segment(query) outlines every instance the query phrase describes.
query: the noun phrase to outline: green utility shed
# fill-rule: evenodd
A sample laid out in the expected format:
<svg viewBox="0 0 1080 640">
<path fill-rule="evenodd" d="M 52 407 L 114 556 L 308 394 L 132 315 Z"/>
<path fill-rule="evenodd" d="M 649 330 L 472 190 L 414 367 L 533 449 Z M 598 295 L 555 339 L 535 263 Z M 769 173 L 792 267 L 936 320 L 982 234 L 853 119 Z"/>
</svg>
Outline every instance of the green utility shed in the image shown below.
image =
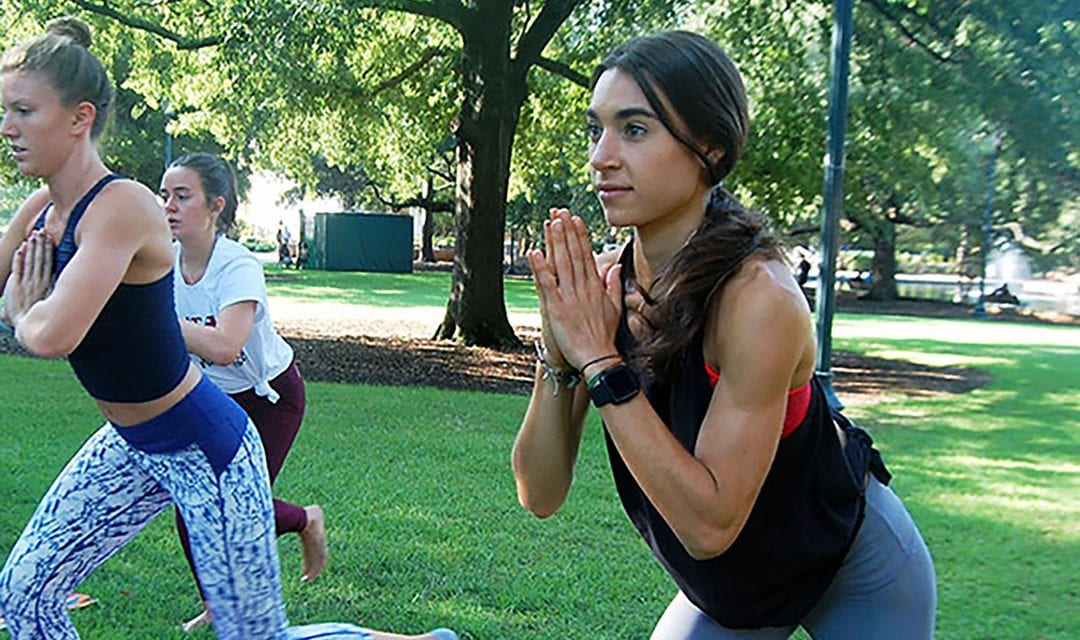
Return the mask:
<svg viewBox="0 0 1080 640">
<path fill-rule="evenodd" d="M 315 213 L 313 236 L 309 252 L 308 268 L 324 270 L 411 273 L 413 264 L 413 223 L 411 215 L 381 214 L 358 212 Z"/>
</svg>

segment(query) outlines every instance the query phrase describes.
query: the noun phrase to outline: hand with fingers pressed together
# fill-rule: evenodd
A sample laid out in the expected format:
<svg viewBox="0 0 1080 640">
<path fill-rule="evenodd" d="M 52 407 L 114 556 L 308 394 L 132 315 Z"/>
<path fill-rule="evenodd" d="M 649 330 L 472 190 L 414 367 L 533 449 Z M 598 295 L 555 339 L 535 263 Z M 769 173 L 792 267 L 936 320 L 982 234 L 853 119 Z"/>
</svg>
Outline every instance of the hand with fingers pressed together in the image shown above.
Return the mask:
<svg viewBox="0 0 1080 640">
<path fill-rule="evenodd" d="M 535 277 L 535 285 L 539 296 L 544 344 L 553 366 L 557 366 L 560 360 L 578 371 L 587 363 L 615 352 L 615 334 L 622 308 L 622 299 L 618 265 L 610 265 L 598 272 L 585 222 L 565 209 L 556 209 L 545 223 L 546 253 L 536 249 L 528 255 Z"/>
<path fill-rule="evenodd" d="M 21 318 L 33 304 L 46 298 L 52 286 L 53 272 L 53 244 L 44 231 L 35 230 L 16 250 L 11 262 L 11 274 L 4 288 L 3 296 L 5 321 L 16 327 Z"/>
</svg>

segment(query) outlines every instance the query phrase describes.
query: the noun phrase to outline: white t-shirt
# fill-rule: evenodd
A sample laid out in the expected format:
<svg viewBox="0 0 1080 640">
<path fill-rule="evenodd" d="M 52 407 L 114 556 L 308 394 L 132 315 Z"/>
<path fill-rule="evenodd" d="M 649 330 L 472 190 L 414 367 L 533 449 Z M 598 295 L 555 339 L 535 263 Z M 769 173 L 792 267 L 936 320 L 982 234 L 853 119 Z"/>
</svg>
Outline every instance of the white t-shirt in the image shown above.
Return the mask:
<svg viewBox="0 0 1080 640">
<path fill-rule="evenodd" d="M 249 301 L 256 302 L 254 322 L 249 337 L 236 361 L 228 365 L 219 365 L 206 361 L 192 353 L 191 359 L 209 379 L 227 393 L 234 394 L 254 388 L 256 394 L 276 403 L 280 396 L 270 387 L 269 382 L 286 370 L 293 360 L 293 349 L 276 333 L 269 315 L 263 269 L 257 258 L 241 244 L 218 234 L 204 277 L 194 284 L 185 284 L 180 267 L 181 243 L 174 242 L 175 263 L 174 274 L 176 310 L 179 317 L 206 326 L 215 326 L 221 310 L 233 304 Z"/>
</svg>

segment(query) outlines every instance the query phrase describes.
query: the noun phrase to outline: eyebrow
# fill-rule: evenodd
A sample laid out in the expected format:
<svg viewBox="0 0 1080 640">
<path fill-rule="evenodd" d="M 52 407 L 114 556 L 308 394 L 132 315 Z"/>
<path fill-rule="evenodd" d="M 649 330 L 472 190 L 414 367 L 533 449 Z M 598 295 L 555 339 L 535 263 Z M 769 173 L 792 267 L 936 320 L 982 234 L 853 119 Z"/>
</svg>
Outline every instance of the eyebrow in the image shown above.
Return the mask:
<svg viewBox="0 0 1080 640">
<path fill-rule="evenodd" d="M 650 118 L 655 120 L 659 120 L 658 116 L 650 110 L 642 107 L 628 107 L 616 111 L 615 116 L 616 120 L 625 120 L 637 116 Z M 596 111 L 590 108 L 586 112 L 586 116 L 595 119 L 600 119 Z"/>
</svg>

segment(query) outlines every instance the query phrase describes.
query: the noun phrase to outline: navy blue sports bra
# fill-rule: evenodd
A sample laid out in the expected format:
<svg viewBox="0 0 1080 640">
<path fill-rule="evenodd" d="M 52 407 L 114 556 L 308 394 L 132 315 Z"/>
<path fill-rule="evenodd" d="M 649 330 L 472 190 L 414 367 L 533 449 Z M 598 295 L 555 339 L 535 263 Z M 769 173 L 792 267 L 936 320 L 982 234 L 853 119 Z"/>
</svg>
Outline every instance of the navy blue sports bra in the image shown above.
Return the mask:
<svg viewBox="0 0 1080 640">
<path fill-rule="evenodd" d="M 80 382 L 95 399 L 111 402 L 145 402 L 165 395 L 180 383 L 188 369 L 189 359 L 174 306 L 173 293 L 173 274 L 169 272 L 156 282 L 138 285 L 120 284 L 108 301 L 81 342 L 67 358 Z M 75 229 L 90 203 L 107 184 L 123 177 L 116 174 L 110 174 L 101 179 L 78 202 L 73 209 L 62 237 L 55 247 L 54 263 L 56 279 L 76 253 Z M 34 228 L 42 228 L 51 203 L 45 207 Z"/>
</svg>

